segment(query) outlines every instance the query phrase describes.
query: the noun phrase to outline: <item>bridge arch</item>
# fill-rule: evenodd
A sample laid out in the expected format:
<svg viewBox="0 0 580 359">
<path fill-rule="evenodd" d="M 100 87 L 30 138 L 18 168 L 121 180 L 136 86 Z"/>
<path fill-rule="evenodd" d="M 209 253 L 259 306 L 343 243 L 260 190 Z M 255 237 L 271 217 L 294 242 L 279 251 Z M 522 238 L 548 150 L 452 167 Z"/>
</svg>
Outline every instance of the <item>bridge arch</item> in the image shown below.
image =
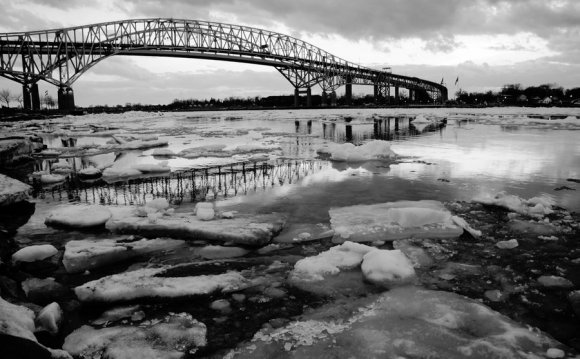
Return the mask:
<svg viewBox="0 0 580 359">
<path fill-rule="evenodd" d="M 59 87 L 59 109 L 74 109 L 72 85 L 79 77 L 97 63 L 111 56 L 119 55 L 138 56 L 158 56 L 179 57 L 250 63 L 275 67 L 294 87 L 296 97 L 305 92 L 309 99 L 312 86 L 319 85 L 324 94 L 333 93 L 341 85 L 346 85 L 347 101 L 353 84 L 370 85 L 374 86 L 376 96 L 390 97 L 390 88 L 395 87 L 395 99 L 398 99 L 398 88 L 406 88 L 412 93 L 416 91 L 426 92 L 435 100 L 442 102 L 447 100 L 447 89 L 442 85 L 418 78 L 399 75 L 386 71 L 367 68 L 340 58 L 302 40 L 283 34 L 261 29 L 237 25 L 205 21 L 161 18 L 116 21 L 58 29 L 24 32 L 0 33 L 0 75 L 23 85 L 25 107 L 35 107 L 35 99 L 38 95 L 37 81 L 43 80 Z"/>
</svg>

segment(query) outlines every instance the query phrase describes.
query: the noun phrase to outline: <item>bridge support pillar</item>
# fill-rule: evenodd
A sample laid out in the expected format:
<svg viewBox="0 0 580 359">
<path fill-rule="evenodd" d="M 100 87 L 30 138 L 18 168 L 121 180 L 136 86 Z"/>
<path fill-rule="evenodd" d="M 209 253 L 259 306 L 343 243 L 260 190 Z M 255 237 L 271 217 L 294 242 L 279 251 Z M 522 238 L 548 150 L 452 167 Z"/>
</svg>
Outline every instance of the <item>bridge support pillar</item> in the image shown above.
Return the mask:
<svg viewBox="0 0 580 359">
<path fill-rule="evenodd" d="M 331 107 L 336 107 L 337 105 L 337 96 L 335 91 L 334 90 L 331 92 L 330 99 L 330 103 Z"/>
<path fill-rule="evenodd" d="M 399 103 L 399 98 L 400 100 L 399 93 L 399 86 L 395 86 L 395 104 L 398 105 Z"/>
<path fill-rule="evenodd" d="M 311 108 L 312 106 L 312 102 L 311 89 L 309 86 L 306 90 L 306 106 L 307 108 Z"/>
<path fill-rule="evenodd" d="M 352 103 L 352 78 L 351 76 L 347 76 L 346 78 L 345 93 L 345 102 L 347 106 L 350 106 Z"/>
<path fill-rule="evenodd" d="M 379 87 L 376 83 L 373 87 L 374 91 L 373 90 L 374 98 L 374 102 L 377 103 L 379 102 Z"/>
<path fill-rule="evenodd" d="M 411 89 L 409 89 L 409 102 L 412 103 L 415 101 L 416 94 L 415 90 Z"/>
<path fill-rule="evenodd" d="M 58 106 L 59 110 L 65 112 L 69 112 L 74 111 L 75 107 L 74 98 L 74 94 L 72 88 L 68 87 L 59 87 L 58 92 Z"/>
<path fill-rule="evenodd" d="M 327 106 L 328 96 L 326 91 L 324 91 L 322 92 L 321 101 L 321 107 L 325 107 Z"/>
<path fill-rule="evenodd" d="M 301 106 L 300 95 L 302 94 L 306 94 L 306 107 L 312 107 L 312 103 L 311 88 L 309 87 L 306 88 L 301 90 L 300 88 L 296 87 L 294 93 L 294 107 L 299 107 Z"/>
<path fill-rule="evenodd" d="M 30 110 L 31 108 L 31 94 L 30 89 L 29 89 L 27 84 L 25 84 L 22 86 L 23 96 L 23 108 L 26 110 Z"/>
<path fill-rule="evenodd" d="M 32 111 L 36 111 L 40 110 L 40 99 L 38 85 L 37 83 L 34 83 L 31 88 L 31 99 Z"/>
</svg>

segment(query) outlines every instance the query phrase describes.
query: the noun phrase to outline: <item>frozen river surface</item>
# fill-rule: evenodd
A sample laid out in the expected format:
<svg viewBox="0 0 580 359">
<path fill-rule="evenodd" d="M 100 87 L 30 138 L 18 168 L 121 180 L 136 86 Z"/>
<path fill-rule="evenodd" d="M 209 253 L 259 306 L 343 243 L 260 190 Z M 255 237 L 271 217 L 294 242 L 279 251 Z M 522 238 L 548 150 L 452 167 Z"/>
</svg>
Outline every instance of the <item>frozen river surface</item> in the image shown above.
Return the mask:
<svg viewBox="0 0 580 359">
<path fill-rule="evenodd" d="M 426 357 L 435 352 L 441 357 L 518 357 L 573 355 L 580 347 L 580 249 L 577 244 L 580 203 L 580 109 L 542 108 L 502 108 L 494 109 L 347 109 L 98 114 L 10 124 L 1 130 L 11 135 L 39 135 L 47 147 L 29 164 L 8 173 L 33 185 L 33 209 L 10 236 L 14 249 L 49 243 L 57 249 L 41 265 L 15 264 L 5 274 L 27 293 L 11 293 L 18 301 L 44 305 L 55 300 L 63 309 L 65 323 L 55 334 L 36 334 L 43 345 L 67 350 L 76 357 L 123 357 L 149 354 L 164 357 L 320 357 L 327 349 L 332 357 L 401 357 Z M 60 286 L 47 300 L 31 294 L 46 288 L 30 279 L 50 277 Z M 388 344 L 374 348 L 372 340 Z M 87 230 L 86 223 L 102 223 Z M 384 215 L 393 220 L 379 224 Z M 458 224 L 456 215 L 469 225 Z"/>
</svg>

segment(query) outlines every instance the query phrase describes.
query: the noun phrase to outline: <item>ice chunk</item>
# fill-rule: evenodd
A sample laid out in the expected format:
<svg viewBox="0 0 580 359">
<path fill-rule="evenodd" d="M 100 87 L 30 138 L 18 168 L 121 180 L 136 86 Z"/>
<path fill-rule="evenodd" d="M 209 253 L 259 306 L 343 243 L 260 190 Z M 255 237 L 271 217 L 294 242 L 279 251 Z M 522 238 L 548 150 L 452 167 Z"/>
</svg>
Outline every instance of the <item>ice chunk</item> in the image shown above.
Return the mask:
<svg viewBox="0 0 580 359">
<path fill-rule="evenodd" d="M 11 304 L 0 297 L 0 336 L 2 336 L 2 358 L 46 358 L 51 357 L 55 359 L 73 359 L 69 354 L 61 350 L 55 350 L 47 348 L 38 343 L 36 338 L 33 333 L 35 329 L 34 318 L 34 312 L 26 307 Z"/>
<path fill-rule="evenodd" d="M 548 275 L 544 275 L 539 277 L 537 281 L 541 285 L 545 287 L 552 288 L 571 288 L 575 285 L 572 282 L 565 278 L 558 276 Z"/>
<path fill-rule="evenodd" d="M 24 183 L 10 177 L 0 174 L 0 207 L 5 206 L 24 201 L 28 199 L 28 194 L 31 190 L 30 186 Z"/>
<path fill-rule="evenodd" d="M 169 202 L 164 198 L 156 198 L 146 203 L 145 206 L 148 207 L 158 210 L 165 210 L 169 208 Z"/>
<path fill-rule="evenodd" d="M 128 359 L 132 358 L 147 359 L 167 358 L 172 359 L 185 357 L 186 353 L 194 353 L 198 348 L 207 345 L 207 329 L 204 324 L 192 318 L 190 314 L 184 313 L 170 314 L 160 322 L 155 324 L 142 324 L 138 327 L 126 326 L 111 327 L 98 329 L 85 325 L 71 333 L 65 340 L 63 348 L 76 357 L 91 358 Z"/>
<path fill-rule="evenodd" d="M 404 253 L 399 250 L 381 250 L 375 249 L 364 255 L 361 268 L 366 280 L 372 283 L 383 287 L 390 288 L 401 285 L 410 283 L 415 280 L 416 276 L 413 266 L 411 262 Z"/>
<path fill-rule="evenodd" d="M 139 164 L 133 165 L 133 167 L 132 168 L 137 170 L 143 173 L 161 173 L 170 172 L 171 168 L 167 165 L 167 161 L 164 161 L 157 164 Z"/>
<path fill-rule="evenodd" d="M 425 116 L 421 115 L 417 115 L 412 121 L 413 124 L 430 124 L 432 121 L 428 119 Z"/>
<path fill-rule="evenodd" d="M 216 144 L 216 145 L 199 146 L 182 150 L 177 155 L 181 157 L 192 159 L 202 157 L 228 157 L 232 154 L 228 151 L 224 151 L 225 145 Z"/>
<path fill-rule="evenodd" d="M 496 247 L 500 248 L 501 249 L 512 249 L 518 247 L 519 244 L 517 240 L 515 239 L 509 239 L 511 240 L 504 241 L 500 241 L 496 243 Z"/>
<path fill-rule="evenodd" d="M 197 239 L 220 242 L 231 242 L 236 244 L 252 246 L 262 246 L 268 243 L 284 226 L 285 218 L 279 214 L 257 215 L 253 216 L 239 214 L 233 219 L 216 219 L 209 221 L 204 221 L 192 215 L 181 213 L 160 217 L 153 222 L 127 212 L 120 211 L 107 222 L 107 228 L 115 233 L 137 234 L 149 237 L 170 237 L 186 239 Z"/>
<path fill-rule="evenodd" d="M 94 178 L 99 177 L 102 175 L 102 171 L 99 169 L 92 166 L 79 170 L 78 174 L 80 177 L 89 178 Z"/>
<path fill-rule="evenodd" d="M 34 245 L 23 248 L 14 253 L 12 257 L 13 262 L 33 262 L 43 260 L 50 257 L 54 256 L 58 251 L 53 245 L 47 244 L 42 245 Z"/>
<path fill-rule="evenodd" d="M 140 298 L 176 298 L 203 295 L 207 295 L 217 291 L 222 291 L 226 292 L 236 290 L 244 287 L 246 280 L 240 273 L 232 271 L 223 274 L 180 277 L 170 277 L 165 274 L 175 267 L 164 267 L 160 268 L 147 268 L 113 275 L 89 282 L 75 288 L 75 292 L 80 301 L 93 301 L 108 302 L 125 301 Z"/>
<path fill-rule="evenodd" d="M 357 305 L 349 301 L 339 304 L 335 303 L 317 310 L 297 321 L 275 330 L 262 330 L 255 334 L 251 341 L 230 352 L 227 357 L 231 359 L 252 358 L 424 358 L 432 357 L 454 359 L 472 358 L 476 359 L 501 358 L 527 359 L 544 357 L 549 348 L 562 347 L 559 343 L 540 331 L 529 329 L 492 310 L 478 302 L 453 293 L 420 289 L 410 285 L 389 290 L 376 299 L 368 299 Z M 354 313 L 340 316 L 338 321 L 336 313 Z"/>
<path fill-rule="evenodd" d="M 239 247 L 229 247 L 209 245 L 199 249 L 198 254 L 202 257 L 208 259 L 217 259 L 232 258 L 241 257 L 249 253 L 249 250 Z"/>
<path fill-rule="evenodd" d="M 159 148 L 154 150 L 153 149 L 152 156 L 167 157 L 171 157 L 176 155 L 175 154 L 172 150 L 164 148 Z"/>
<path fill-rule="evenodd" d="M 350 269 L 358 267 L 362 263 L 364 255 L 376 248 L 348 241 L 341 245 L 330 248 L 329 250 L 312 257 L 308 257 L 300 260 L 296 263 L 290 276 L 292 280 L 310 282 L 324 280 L 325 276 L 338 274 L 341 269 Z"/>
<path fill-rule="evenodd" d="M 77 273 L 102 267 L 134 258 L 153 255 L 162 251 L 172 250 L 184 246 L 185 242 L 183 240 L 169 239 L 144 239 L 132 241 L 128 241 L 124 239 L 101 239 L 95 240 L 88 239 L 84 240 L 69 241 L 66 245 L 63 260 L 63 265 L 68 273 Z"/>
<path fill-rule="evenodd" d="M 502 207 L 514 212 L 534 217 L 542 217 L 548 214 L 553 213 L 552 206 L 554 204 L 552 200 L 545 198 L 536 197 L 526 200 L 514 195 L 509 195 L 504 192 L 500 192 L 493 196 L 489 195 L 483 195 L 473 199 L 473 202 Z"/>
<path fill-rule="evenodd" d="M 400 201 L 369 205 L 360 205 L 338 208 L 331 208 L 329 212 L 331 219 L 331 225 L 335 232 L 335 239 L 359 242 L 372 242 L 378 240 L 391 240 L 406 238 L 454 238 L 462 235 L 463 229 L 454 223 L 450 212 L 446 210 L 440 202 L 434 201 Z"/>
<path fill-rule="evenodd" d="M 65 181 L 66 177 L 62 175 L 58 174 L 41 174 L 40 178 L 40 182 L 43 184 L 52 184 L 59 183 Z"/>
<path fill-rule="evenodd" d="M 195 209 L 197 218 L 204 221 L 208 221 L 214 219 L 215 215 L 214 203 L 204 202 L 200 202 L 196 204 Z"/>
<path fill-rule="evenodd" d="M 111 212 L 106 207 L 97 205 L 82 205 L 66 205 L 60 206 L 50 212 L 45 221 L 46 225 L 70 227 L 73 228 L 91 228 L 93 227 L 104 226 L 111 216 Z"/>
<path fill-rule="evenodd" d="M 395 158 L 396 154 L 392 151 L 388 142 L 384 141 L 375 140 L 366 143 L 360 146 L 356 146 L 350 143 L 339 144 L 331 143 L 325 147 L 317 149 L 317 152 L 330 155 L 330 160 L 345 162 L 360 162 L 372 160 L 382 160 Z"/>
<path fill-rule="evenodd" d="M 47 331 L 53 335 L 59 332 L 63 317 L 63 313 L 61 308 L 58 303 L 52 301 L 52 303 L 43 308 L 39 313 L 36 319 L 37 322 L 42 329 Z"/>
<path fill-rule="evenodd" d="M 137 169 L 133 168 L 119 168 L 109 167 L 104 170 L 102 176 L 103 174 L 103 177 L 115 178 L 120 177 L 128 177 L 141 176 L 142 172 Z"/>
</svg>

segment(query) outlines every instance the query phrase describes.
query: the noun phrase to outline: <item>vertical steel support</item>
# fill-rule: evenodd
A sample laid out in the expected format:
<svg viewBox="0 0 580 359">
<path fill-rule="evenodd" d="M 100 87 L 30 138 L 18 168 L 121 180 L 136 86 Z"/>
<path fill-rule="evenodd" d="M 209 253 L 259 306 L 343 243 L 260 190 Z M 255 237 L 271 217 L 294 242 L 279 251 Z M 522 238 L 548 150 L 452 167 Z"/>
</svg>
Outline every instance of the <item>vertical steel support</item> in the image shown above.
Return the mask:
<svg viewBox="0 0 580 359">
<path fill-rule="evenodd" d="M 312 106 L 312 102 L 311 89 L 309 86 L 306 91 L 306 106 L 307 108 L 311 108 Z"/>
<path fill-rule="evenodd" d="M 295 88 L 294 95 L 294 107 L 299 107 L 300 103 L 300 92 L 298 88 Z"/>
<path fill-rule="evenodd" d="M 331 92 L 330 99 L 331 107 L 336 107 L 337 105 L 337 96 L 335 91 L 334 90 Z"/>
<path fill-rule="evenodd" d="M 36 111 L 40 110 L 40 99 L 38 85 L 37 83 L 33 83 L 31 89 L 31 97 L 32 111 Z"/>
<path fill-rule="evenodd" d="M 324 91 L 322 92 L 321 101 L 321 107 L 327 107 L 328 103 L 327 105 L 328 99 L 328 95 L 326 91 Z"/>
<path fill-rule="evenodd" d="M 27 84 L 25 84 L 22 86 L 23 96 L 23 108 L 26 110 L 30 110 L 31 108 L 31 94 L 30 89 L 29 89 Z"/>
<path fill-rule="evenodd" d="M 352 103 L 352 79 L 351 75 L 347 75 L 346 79 L 345 92 L 345 99 L 346 105 L 350 106 Z"/>
<path fill-rule="evenodd" d="M 74 98 L 74 93 L 71 87 L 59 87 L 58 92 L 58 107 L 60 111 L 66 112 L 70 112 L 74 111 L 75 107 Z"/>
<path fill-rule="evenodd" d="M 399 86 L 395 86 L 395 104 L 399 105 Z"/>
</svg>

